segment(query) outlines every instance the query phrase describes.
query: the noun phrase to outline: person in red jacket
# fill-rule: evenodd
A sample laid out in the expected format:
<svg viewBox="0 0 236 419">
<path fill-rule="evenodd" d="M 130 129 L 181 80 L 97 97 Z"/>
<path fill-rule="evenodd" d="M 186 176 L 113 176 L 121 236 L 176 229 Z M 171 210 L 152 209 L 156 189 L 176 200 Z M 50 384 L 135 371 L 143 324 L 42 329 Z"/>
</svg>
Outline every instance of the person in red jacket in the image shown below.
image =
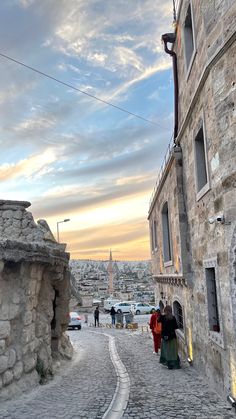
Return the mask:
<svg viewBox="0 0 236 419">
<path fill-rule="evenodd" d="M 149 325 L 153 335 L 154 353 L 158 354 L 158 351 L 161 347 L 161 323 L 157 321 L 160 318 L 161 314 L 159 307 L 158 309 L 157 307 L 155 311 L 151 316 Z"/>
</svg>

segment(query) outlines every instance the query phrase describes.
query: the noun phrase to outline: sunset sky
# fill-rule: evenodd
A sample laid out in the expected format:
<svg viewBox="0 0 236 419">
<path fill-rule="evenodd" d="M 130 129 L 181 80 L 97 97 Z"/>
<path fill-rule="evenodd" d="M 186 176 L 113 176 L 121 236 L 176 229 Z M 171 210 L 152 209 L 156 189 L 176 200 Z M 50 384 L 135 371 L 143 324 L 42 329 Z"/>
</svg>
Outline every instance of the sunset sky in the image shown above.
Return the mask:
<svg viewBox="0 0 236 419">
<path fill-rule="evenodd" d="M 60 224 L 60 241 L 65 242 L 72 258 L 106 259 L 111 248 L 115 260 L 141 260 L 150 258 L 148 226 L 147 218 L 149 202 L 158 172 L 173 131 L 173 95 L 171 58 L 164 53 L 160 38 L 163 33 L 172 31 L 172 0 L 0 0 L 0 53 L 22 62 L 81 90 L 156 123 L 146 122 L 47 78 L 0 56 L 0 138 L 1 144 L 0 165 L 1 199 L 24 200 L 31 202 L 30 210 L 36 220 L 41 218 L 46 219 L 55 237 L 57 222 L 69 217 L 70 222 Z"/>
</svg>

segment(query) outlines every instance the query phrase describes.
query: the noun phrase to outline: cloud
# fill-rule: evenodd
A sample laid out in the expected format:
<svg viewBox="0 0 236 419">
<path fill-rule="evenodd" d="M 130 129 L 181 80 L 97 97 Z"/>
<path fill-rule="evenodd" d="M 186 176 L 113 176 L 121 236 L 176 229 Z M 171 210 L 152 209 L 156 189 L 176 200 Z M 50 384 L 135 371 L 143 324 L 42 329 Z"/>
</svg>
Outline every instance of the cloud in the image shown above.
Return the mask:
<svg viewBox="0 0 236 419">
<path fill-rule="evenodd" d="M 109 94 L 109 97 L 103 98 L 108 101 L 110 101 L 114 99 L 119 97 L 127 91 L 129 90 L 129 88 L 139 83 L 144 80 L 149 78 L 158 72 L 167 70 L 171 68 L 171 62 L 168 58 L 164 58 L 160 60 L 160 62 L 155 65 L 151 67 L 146 68 L 145 70 L 136 77 L 128 81 L 127 81 L 114 91 L 114 92 Z"/>
<path fill-rule="evenodd" d="M 71 191 L 62 189 L 57 189 L 50 197 L 50 193 L 46 195 L 47 199 L 42 201 L 35 199 L 33 203 L 35 215 L 38 218 L 43 218 L 61 214 L 71 213 L 75 213 L 82 210 L 100 206 L 106 204 L 106 205 L 133 197 L 146 193 L 147 197 L 150 195 L 154 182 L 154 177 L 150 177 L 136 183 L 132 183 L 121 185 L 107 185 L 103 186 L 95 185 L 89 187 L 85 186 L 82 188 L 71 187 Z"/>
<path fill-rule="evenodd" d="M 32 5 L 35 1 L 36 0 L 19 0 L 20 5 L 21 5 L 25 8 L 26 8 Z"/>
<path fill-rule="evenodd" d="M 14 164 L 5 163 L 0 166 L 0 182 L 7 181 L 18 178 L 22 177 L 26 178 L 30 178 L 35 175 L 38 177 L 44 175 L 46 170 L 50 170 L 45 168 L 55 161 L 56 157 L 54 151 L 51 149 L 47 149 L 43 154 L 31 156 Z"/>
<path fill-rule="evenodd" d="M 101 1 L 78 2 L 69 8 L 63 2 L 64 10 L 61 21 L 58 21 L 51 39 L 47 43 L 53 50 L 58 51 L 66 56 L 71 56 L 79 62 L 85 62 L 87 67 L 105 70 L 116 76 L 116 84 L 115 91 L 103 93 L 101 97 L 105 100 L 109 98 L 118 98 L 127 91 L 129 87 L 134 85 L 156 73 L 171 68 L 171 60 L 164 56 L 160 40 L 162 32 L 167 29 L 170 18 L 171 0 L 164 6 L 157 2 L 153 5 L 153 1 L 136 1 L 135 9 L 126 2 L 121 1 L 115 2 L 106 2 Z M 117 26 L 120 33 L 115 32 Z M 129 26 L 129 33 L 126 31 Z M 119 13 L 122 8 L 123 13 Z M 119 80 L 123 82 L 121 86 Z"/>
<path fill-rule="evenodd" d="M 82 228 L 76 231 L 70 232 L 63 232 L 60 236 L 64 242 L 69 242 L 68 249 L 71 253 L 71 257 L 74 258 L 78 257 L 81 258 L 88 256 L 95 255 L 96 258 L 108 258 L 109 250 L 112 249 L 113 257 L 121 260 L 125 258 L 136 260 L 141 258 L 141 260 L 150 258 L 148 230 L 148 223 L 144 220 L 139 218 L 135 218 L 128 223 L 112 223 L 112 225 L 108 225 L 96 228 Z"/>
<path fill-rule="evenodd" d="M 135 257 L 135 253 L 148 255 L 149 241 L 146 231 L 146 220 L 149 197 L 169 139 L 172 125 L 170 121 L 172 97 L 169 99 L 171 58 L 164 54 L 160 39 L 162 33 L 169 31 L 172 18 L 172 1 L 137 0 L 133 2 L 125 0 L 108 1 L 104 0 L 77 1 L 59 0 L 7 0 L 0 3 L 1 17 L 0 36 L 5 42 L 4 47 L 9 55 L 52 76 L 88 93 L 152 120 L 161 122 L 159 128 L 82 94 L 70 88 L 38 75 L 25 68 L 1 58 L 0 103 L 0 140 L 2 152 L 0 159 L 0 177 L 2 193 L 9 199 L 23 199 L 31 201 L 35 217 L 46 218 L 55 225 L 60 216 L 72 218 L 62 229 L 73 255 L 102 255 L 112 245 L 123 258 Z"/>
</svg>

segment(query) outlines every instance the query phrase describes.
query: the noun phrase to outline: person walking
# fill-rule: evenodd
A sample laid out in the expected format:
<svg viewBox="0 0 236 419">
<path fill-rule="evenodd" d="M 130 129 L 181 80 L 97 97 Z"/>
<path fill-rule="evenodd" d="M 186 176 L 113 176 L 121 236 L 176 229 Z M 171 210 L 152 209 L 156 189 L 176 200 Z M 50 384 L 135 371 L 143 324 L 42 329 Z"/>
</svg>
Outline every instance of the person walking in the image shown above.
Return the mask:
<svg viewBox="0 0 236 419">
<path fill-rule="evenodd" d="M 161 331 L 162 327 L 161 322 L 158 322 L 159 318 L 160 318 L 161 314 L 159 307 L 157 307 L 155 311 L 152 314 L 150 318 L 150 322 L 149 325 L 152 332 L 153 337 L 154 351 L 153 353 L 158 354 L 158 352 L 161 347 Z"/>
<path fill-rule="evenodd" d="M 94 321 L 95 327 L 98 326 L 99 328 L 99 307 L 98 305 L 94 311 Z"/>
<path fill-rule="evenodd" d="M 162 326 L 162 330 L 161 335 L 162 339 L 161 344 L 161 348 L 160 363 L 167 366 L 169 370 L 170 369 L 180 369 L 180 361 L 178 353 L 178 346 L 176 334 L 175 330 L 179 328 L 175 317 L 172 313 L 172 309 L 170 305 L 167 305 L 164 310 L 164 315 L 160 315 L 158 322 L 160 322 Z"/>
<path fill-rule="evenodd" d="M 111 322 L 112 326 L 115 326 L 115 318 L 116 312 L 114 307 L 112 305 L 110 312 L 111 318 Z"/>
</svg>

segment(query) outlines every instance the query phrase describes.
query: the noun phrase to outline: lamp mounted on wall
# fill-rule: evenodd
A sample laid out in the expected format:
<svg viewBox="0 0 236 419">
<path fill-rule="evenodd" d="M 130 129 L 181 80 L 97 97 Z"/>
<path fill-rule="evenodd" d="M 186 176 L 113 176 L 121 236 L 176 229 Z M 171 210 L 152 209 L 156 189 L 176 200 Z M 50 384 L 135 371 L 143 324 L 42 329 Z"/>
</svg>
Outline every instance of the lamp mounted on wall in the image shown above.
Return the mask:
<svg viewBox="0 0 236 419">
<path fill-rule="evenodd" d="M 187 360 L 190 366 L 193 366 L 193 360 L 189 357 L 188 356 Z"/>
</svg>

